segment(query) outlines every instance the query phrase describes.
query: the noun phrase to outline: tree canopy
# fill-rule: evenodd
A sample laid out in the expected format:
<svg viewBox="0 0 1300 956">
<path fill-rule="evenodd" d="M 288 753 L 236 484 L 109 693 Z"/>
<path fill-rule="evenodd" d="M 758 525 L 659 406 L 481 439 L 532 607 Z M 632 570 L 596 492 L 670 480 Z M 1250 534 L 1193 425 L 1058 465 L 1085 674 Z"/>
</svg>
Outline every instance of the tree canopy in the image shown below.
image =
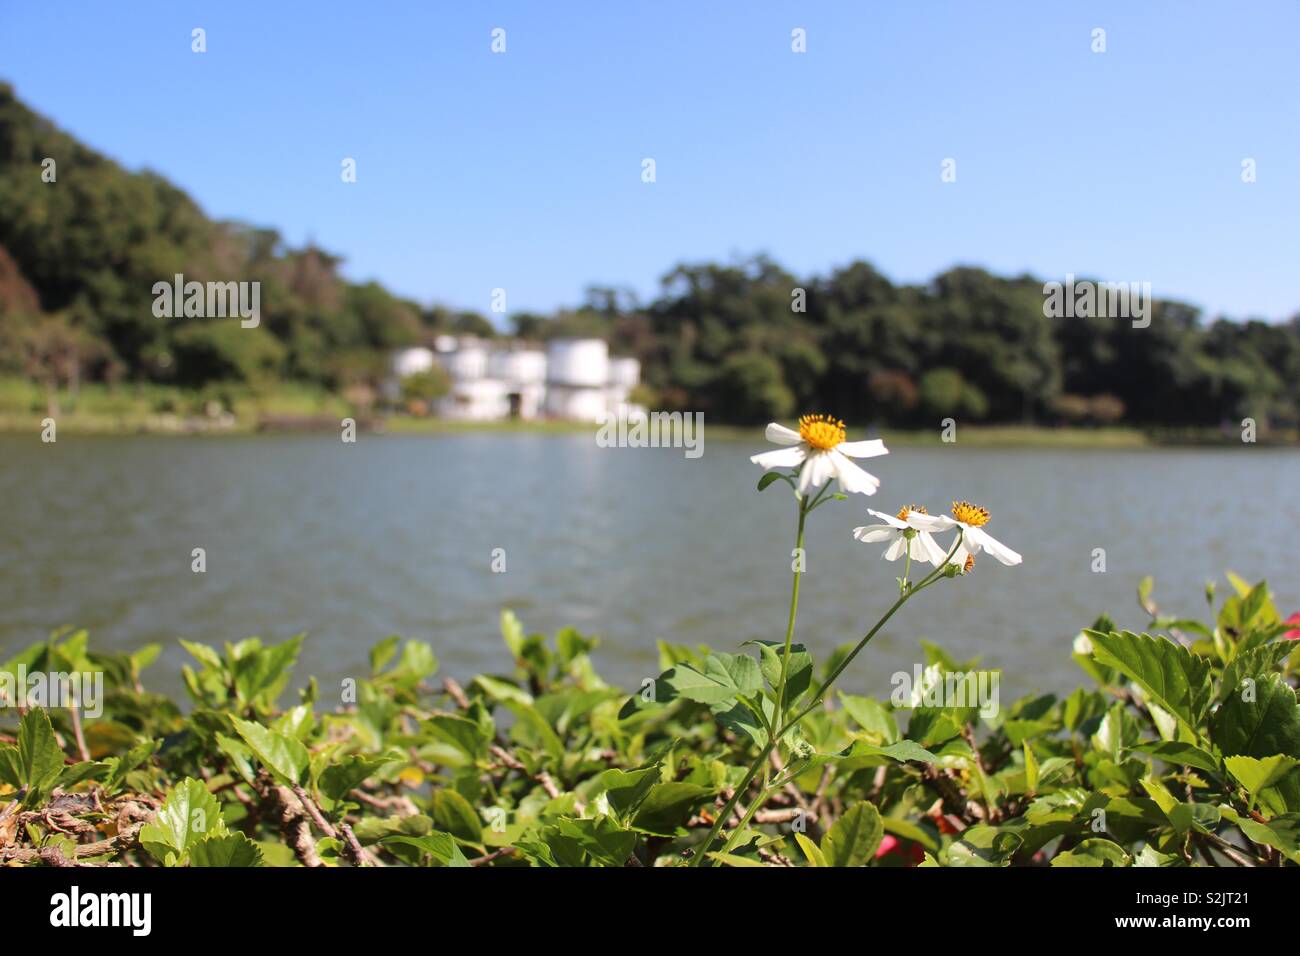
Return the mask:
<svg viewBox="0 0 1300 956">
<path fill-rule="evenodd" d="M 559 336 L 598 336 L 642 362 L 644 380 L 660 407 L 705 412 L 714 420 L 753 424 L 813 407 L 859 423 L 930 426 L 943 417 L 988 422 L 1213 426 L 1251 416 L 1264 427 L 1300 424 L 1300 314 L 1285 322 L 1206 320 L 1192 305 L 1156 299 L 1144 329 L 1126 319 L 1046 316 L 1043 281 L 1032 276 L 998 277 L 978 268 L 954 267 L 923 285 L 896 285 L 867 262 L 855 261 L 824 276 L 797 277 L 763 254 L 737 262 L 680 264 L 663 277 L 658 296 L 646 304 L 626 289 L 592 286 L 581 306 L 552 315 L 520 313 L 510 317 L 515 334 L 537 341 Z M 185 193 L 150 171 L 131 173 L 62 132 L 0 84 L 0 371 L 58 383 L 72 379 L 131 379 L 196 387 L 215 381 L 316 383 L 340 391 L 384 376 L 388 351 L 445 333 L 490 337 L 502 331 L 483 315 L 406 301 L 375 283 L 356 284 L 339 276 L 340 258 L 314 246 L 290 248 L 275 230 L 209 218 Z M 249 330 L 223 319 L 158 319 L 153 312 L 153 286 L 178 274 L 197 282 L 260 282 L 260 326 Z M 46 160 L 53 158 L 55 182 L 47 181 Z"/>
</svg>

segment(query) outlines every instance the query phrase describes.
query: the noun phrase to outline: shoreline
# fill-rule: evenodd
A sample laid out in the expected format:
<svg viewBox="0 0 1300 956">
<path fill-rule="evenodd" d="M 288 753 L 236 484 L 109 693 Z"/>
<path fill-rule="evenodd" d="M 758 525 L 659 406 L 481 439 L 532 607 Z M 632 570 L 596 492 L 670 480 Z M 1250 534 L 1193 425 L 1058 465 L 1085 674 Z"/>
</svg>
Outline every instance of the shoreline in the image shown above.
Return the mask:
<svg viewBox="0 0 1300 956">
<path fill-rule="evenodd" d="M 1144 429 L 1133 427 L 1095 428 L 972 424 L 958 427 L 959 444 L 976 447 L 1115 449 L 1217 447 L 1236 447 L 1241 441 L 1216 429 Z M 322 434 L 337 430 L 336 420 L 329 416 L 234 418 L 217 419 L 159 414 L 102 415 L 73 413 L 56 417 L 58 433 L 77 436 L 152 435 L 194 437 L 235 437 Z M 509 433 L 547 435 L 581 434 L 597 427 L 589 423 L 556 420 L 481 422 L 395 416 L 366 419 L 358 416 L 358 431 L 368 435 L 427 436 L 484 433 Z M 850 428 L 851 433 L 864 432 L 892 444 L 909 447 L 944 444 L 939 430 Z M 0 413 L 0 436 L 40 435 L 45 414 Z M 709 436 L 721 440 L 762 440 L 762 428 L 722 424 L 709 426 Z M 1300 448 L 1300 437 L 1292 433 L 1261 435 L 1255 444 L 1272 448 Z"/>
</svg>

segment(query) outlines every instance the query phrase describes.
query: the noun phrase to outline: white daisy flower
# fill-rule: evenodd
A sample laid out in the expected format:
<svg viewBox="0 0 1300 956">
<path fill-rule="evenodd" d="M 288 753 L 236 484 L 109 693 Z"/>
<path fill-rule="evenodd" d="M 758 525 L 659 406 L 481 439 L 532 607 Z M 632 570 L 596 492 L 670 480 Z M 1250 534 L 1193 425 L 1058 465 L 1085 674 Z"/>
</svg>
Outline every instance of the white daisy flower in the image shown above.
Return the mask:
<svg viewBox="0 0 1300 956">
<path fill-rule="evenodd" d="M 809 489 L 819 488 L 832 478 L 838 479 L 843 492 L 873 495 L 880 485 L 879 480 L 853 463 L 852 458 L 866 458 L 889 454 L 880 439 L 846 443 L 846 429 L 843 422 L 824 415 L 809 415 L 800 418 L 798 432 L 776 423 L 769 423 L 764 436 L 770 441 L 786 447 L 752 456 L 750 460 L 767 470 L 778 468 L 800 468 L 797 484 L 799 494 L 806 497 Z"/>
<path fill-rule="evenodd" d="M 947 552 L 935 542 L 930 532 L 922 529 L 913 522 L 913 517 L 927 515 L 926 509 L 915 505 L 901 508 L 896 516 L 868 509 L 869 513 L 885 523 L 854 528 L 853 534 L 855 539 L 864 543 L 891 542 L 882 556 L 892 562 L 907 554 L 911 560 L 927 561 L 937 567 L 944 564 Z"/>
<path fill-rule="evenodd" d="M 988 510 L 966 501 L 953 502 L 951 515 L 914 515 L 915 526 L 933 532 L 940 532 L 960 527 L 962 531 L 962 541 L 951 561 L 965 572 L 970 570 L 974 563 L 974 556 L 984 550 L 1004 565 L 1013 566 L 1022 563 L 1022 556 L 995 539 L 984 528 L 990 517 Z"/>
</svg>

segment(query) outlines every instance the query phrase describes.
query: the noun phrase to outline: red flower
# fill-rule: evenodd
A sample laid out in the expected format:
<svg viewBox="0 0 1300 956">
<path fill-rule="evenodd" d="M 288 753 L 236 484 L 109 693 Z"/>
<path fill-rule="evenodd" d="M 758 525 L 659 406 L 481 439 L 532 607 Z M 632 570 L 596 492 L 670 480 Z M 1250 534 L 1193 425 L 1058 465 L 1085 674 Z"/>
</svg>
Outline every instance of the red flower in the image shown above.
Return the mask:
<svg viewBox="0 0 1300 956">
<path fill-rule="evenodd" d="M 1294 625 L 1291 629 L 1285 631 L 1283 635 L 1284 639 L 1293 640 L 1300 640 L 1300 612 L 1295 612 L 1284 622 L 1288 625 Z"/>
<path fill-rule="evenodd" d="M 914 866 L 924 861 L 924 851 L 918 843 L 912 842 L 906 846 L 892 834 L 885 834 L 875 854 L 877 859 L 893 854 L 907 860 Z"/>
</svg>

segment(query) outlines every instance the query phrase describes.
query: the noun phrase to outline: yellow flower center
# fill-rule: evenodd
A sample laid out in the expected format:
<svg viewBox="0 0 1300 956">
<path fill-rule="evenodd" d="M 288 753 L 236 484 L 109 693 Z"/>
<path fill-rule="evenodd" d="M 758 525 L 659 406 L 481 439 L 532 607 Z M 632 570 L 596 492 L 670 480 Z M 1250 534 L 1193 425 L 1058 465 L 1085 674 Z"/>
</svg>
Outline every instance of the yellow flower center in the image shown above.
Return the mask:
<svg viewBox="0 0 1300 956">
<path fill-rule="evenodd" d="M 975 527 L 982 526 L 988 523 L 990 515 L 987 509 L 973 504 L 967 501 L 954 501 L 952 505 L 952 517 L 964 524 Z"/>
<path fill-rule="evenodd" d="M 898 512 L 897 517 L 899 521 L 906 521 L 911 513 L 928 514 L 927 509 L 923 506 L 912 505 L 905 506 Z"/>
<path fill-rule="evenodd" d="M 799 432 L 801 439 L 814 448 L 821 450 L 831 450 L 845 441 L 846 429 L 844 422 L 827 415 L 804 415 L 799 420 Z"/>
</svg>

